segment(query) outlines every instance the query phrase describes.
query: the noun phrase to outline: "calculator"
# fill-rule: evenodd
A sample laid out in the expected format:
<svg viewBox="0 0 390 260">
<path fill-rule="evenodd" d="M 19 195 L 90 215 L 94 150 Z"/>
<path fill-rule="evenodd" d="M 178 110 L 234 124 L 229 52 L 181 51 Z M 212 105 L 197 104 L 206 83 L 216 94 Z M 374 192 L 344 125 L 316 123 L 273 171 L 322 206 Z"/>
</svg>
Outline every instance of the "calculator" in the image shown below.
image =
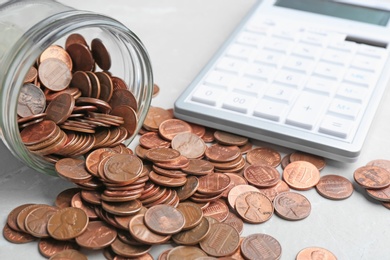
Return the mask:
<svg viewBox="0 0 390 260">
<path fill-rule="evenodd" d="M 203 69 L 177 99 L 174 106 L 174 113 L 177 118 L 262 141 L 344 162 L 355 162 L 360 153 L 382 96 L 389 82 L 390 72 L 389 52 L 390 36 L 390 4 L 384 4 L 380 7 L 366 6 L 353 1 L 299 0 L 266 0 L 257 2 Z"/>
</svg>

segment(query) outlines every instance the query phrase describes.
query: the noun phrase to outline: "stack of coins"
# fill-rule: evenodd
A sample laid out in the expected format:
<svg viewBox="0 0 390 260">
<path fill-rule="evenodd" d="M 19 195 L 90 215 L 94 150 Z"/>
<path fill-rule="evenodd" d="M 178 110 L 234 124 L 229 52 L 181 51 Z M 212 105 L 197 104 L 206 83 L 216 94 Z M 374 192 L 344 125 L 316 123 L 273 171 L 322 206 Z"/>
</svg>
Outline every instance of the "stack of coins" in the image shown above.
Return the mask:
<svg viewBox="0 0 390 260">
<path fill-rule="evenodd" d="M 110 55 L 103 43 L 100 39 L 92 39 L 90 47 L 81 34 L 72 34 L 66 39 L 65 48 L 58 45 L 52 45 L 42 53 L 25 78 L 25 82 L 20 91 L 17 109 L 19 127 L 22 141 L 31 152 L 53 163 L 62 158 L 75 158 L 86 154 L 95 149 L 103 147 L 114 147 L 134 135 L 137 127 L 137 117 L 138 105 L 136 99 L 124 81 L 110 73 L 111 63 Z M 98 67 L 102 71 L 97 71 Z"/>
</svg>

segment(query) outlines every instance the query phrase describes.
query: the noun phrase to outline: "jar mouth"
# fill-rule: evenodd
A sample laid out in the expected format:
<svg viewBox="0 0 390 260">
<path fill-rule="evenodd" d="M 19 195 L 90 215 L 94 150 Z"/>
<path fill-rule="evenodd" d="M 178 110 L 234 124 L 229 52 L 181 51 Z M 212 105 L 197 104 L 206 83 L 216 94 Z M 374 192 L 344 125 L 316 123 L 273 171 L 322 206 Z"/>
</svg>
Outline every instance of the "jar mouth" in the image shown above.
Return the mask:
<svg viewBox="0 0 390 260">
<path fill-rule="evenodd" d="M 43 51 L 51 45 L 63 43 L 69 34 L 78 33 L 85 35 L 87 39 L 99 38 L 106 42 L 112 55 L 113 65 L 112 71 L 113 75 L 120 77 L 128 84 L 130 90 L 138 101 L 138 123 L 134 134 L 124 144 L 129 145 L 139 131 L 147 114 L 151 101 L 153 86 L 153 79 L 152 68 L 148 53 L 139 38 L 125 26 L 116 20 L 108 17 L 84 11 L 76 11 L 72 10 L 56 14 L 43 20 L 29 29 L 16 43 L 11 50 L 2 58 L 3 75 L 0 74 L 0 105 L 1 111 L 0 130 L 3 141 L 13 155 L 31 167 L 40 172 L 56 175 L 54 165 L 41 157 L 30 152 L 21 140 L 17 119 L 17 107 L 19 92 L 28 71 Z"/>
</svg>

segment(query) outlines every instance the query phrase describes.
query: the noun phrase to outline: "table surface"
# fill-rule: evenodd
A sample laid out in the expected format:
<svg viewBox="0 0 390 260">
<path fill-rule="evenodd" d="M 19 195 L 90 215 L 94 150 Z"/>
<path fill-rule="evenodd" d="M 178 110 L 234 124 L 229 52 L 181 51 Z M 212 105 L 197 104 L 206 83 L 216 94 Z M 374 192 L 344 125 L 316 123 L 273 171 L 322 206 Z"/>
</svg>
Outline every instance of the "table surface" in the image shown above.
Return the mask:
<svg viewBox="0 0 390 260">
<path fill-rule="evenodd" d="M 161 88 L 159 95 L 153 99 L 152 105 L 167 108 L 172 108 L 175 100 L 196 75 L 255 2 L 255 0 L 141 0 L 124 0 L 106 1 L 100 0 L 90 1 L 62 0 L 61 2 L 78 9 L 88 10 L 108 15 L 120 21 L 137 34 L 146 46 L 152 61 L 155 81 Z M 340 201 L 328 200 L 319 195 L 315 189 L 302 192 L 310 201 L 312 206 L 311 214 L 306 219 L 295 222 L 284 220 L 275 215 L 268 221 L 262 224 L 254 225 L 246 224 L 242 236 L 246 236 L 252 233 L 266 233 L 277 239 L 282 247 L 282 259 L 293 259 L 301 249 L 312 246 L 324 247 L 331 251 L 340 259 L 389 259 L 390 223 L 388 219 L 390 211 L 366 195 L 365 191 L 353 182 L 353 172 L 373 159 L 390 159 L 388 132 L 390 134 L 390 91 L 387 89 L 377 112 L 359 160 L 349 164 L 332 161 L 327 161 L 327 165 L 321 174 L 337 174 L 345 177 L 354 183 L 355 191 L 350 198 Z M 29 168 L 13 157 L 1 141 L 0 143 L 0 223 L 4 226 L 8 213 L 16 206 L 27 203 L 40 203 L 53 204 L 55 198 L 59 192 L 73 185 L 62 179 L 41 174 Z M 19 245 L 10 243 L 0 236 L 0 259 L 43 259 L 38 251 L 36 242 Z M 171 245 L 154 246 L 151 252 L 155 258 Z M 100 252 L 85 251 L 91 259 L 104 259 Z M 280 148 L 282 155 L 290 151 L 285 148 Z M 135 147 L 137 140 L 129 146 Z"/>
</svg>

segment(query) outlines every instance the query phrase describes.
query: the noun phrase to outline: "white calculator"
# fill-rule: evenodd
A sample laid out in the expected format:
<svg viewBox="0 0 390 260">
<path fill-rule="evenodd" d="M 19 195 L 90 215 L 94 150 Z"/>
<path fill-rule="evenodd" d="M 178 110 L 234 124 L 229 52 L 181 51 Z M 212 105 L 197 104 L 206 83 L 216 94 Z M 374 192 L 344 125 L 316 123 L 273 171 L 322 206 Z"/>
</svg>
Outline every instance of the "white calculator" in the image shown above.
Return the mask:
<svg viewBox="0 0 390 260">
<path fill-rule="evenodd" d="M 299 0 L 264 0 L 255 5 L 215 55 L 176 101 L 174 109 L 175 116 L 181 119 L 252 138 L 306 152 L 343 162 L 353 162 L 358 158 L 381 98 L 389 82 L 390 74 L 389 50 L 390 46 L 390 4 L 384 4 L 380 7 L 364 6 L 355 1 Z"/>
</svg>

